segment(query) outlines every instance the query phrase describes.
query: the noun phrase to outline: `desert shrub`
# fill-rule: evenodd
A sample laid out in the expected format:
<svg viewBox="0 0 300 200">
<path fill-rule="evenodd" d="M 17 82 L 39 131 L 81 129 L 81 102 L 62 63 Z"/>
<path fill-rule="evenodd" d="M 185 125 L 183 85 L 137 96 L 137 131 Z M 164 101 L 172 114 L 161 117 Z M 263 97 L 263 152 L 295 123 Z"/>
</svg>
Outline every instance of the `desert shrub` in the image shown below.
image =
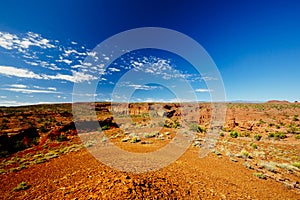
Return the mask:
<svg viewBox="0 0 300 200">
<path fill-rule="evenodd" d="M 155 133 L 145 133 L 144 136 L 146 138 L 152 138 L 157 136 L 159 134 Z"/>
<path fill-rule="evenodd" d="M 251 148 L 257 149 L 258 148 L 256 144 L 254 142 L 251 146 L 253 147 Z"/>
<path fill-rule="evenodd" d="M 293 121 L 299 121 L 298 116 L 299 115 L 294 115 L 293 117 Z"/>
<path fill-rule="evenodd" d="M 240 154 L 244 159 L 251 158 L 252 158 L 251 154 L 247 151 L 246 150 L 242 150 L 240 153 Z"/>
<path fill-rule="evenodd" d="M 284 126 L 285 124 L 282 122 L 279 123 L 280 126 Z"/>
<path fill-rule="evenodd" d="M 18 184 L 19 185 L 12 190 L 16 191 L 25 190 L 29 188 L 29 187 L 26 182 L 22 182 Z"/>
<path fill-rule="evenodd" d="M 66 135 L 62 134 L 61 134 L 54 139 L 60 142 L 67 141 L 68 139 Z"/>
<path fill-rule="evenodd" d="M 254 136 L 254 140 L 255 139 L 258 141 L 260 141 L 262 137 L 263 136 L 259 134 L 255 134 Z"/>
<path fill-rule="evenodd" d="M 131 140 L 131 143 L 136 143 L 140 141 L 140 138 L 138 136 L 134 136 Z"/>
<path fill-rule="evenodd" d="M 266 179 L 265 175 L 261 173 L 253 173 L 253 175 L 261 179 Z"/>
<path fill-rule="evenodd" d="M 164 124 L 164 127 L 168 128 L 172 128 L 173 127 L 173 123 L 172 122 L 168 120 L 168 122 L 167 120 Z"/>
<path fill-rule="evenodd" d="M 224 137 L 224 133 L 222 132 L 221 132 L 218 134 L 222 137 Z"/>
<path fill-rule="evenodd" d="M 250 132 L 245 132 L 244 135 L 244 137 L 250 137 L 251 136 Z"/>
<path fill-rule="evenodd" d="M 175 120 L 173 124 L 173 128 L 176 128 L 180 126 L 180 123 L 179 122 Z"/>
<path fill-rule="evenodd" d="M 264 122 L 261 118 L 258 123 L 258 125 L 260 125 L 265 123 L 267 122 Z"/>
<path fill-rule="evenodd" d="M 233 138 L 237 138 L 239 135 L 239 133 L 238 132 L 233 130 L 233 131 L 230 132 L 230 136 Z"/>
<path fill-rule="evenodd" d="M 295 139 L 300 139 L 300 134 L 296 134 L 298 135 L 295 135 Z"/>
<path fill-rule="evenodd" d="M 159 121 L 158 124 L 159 127 L 164 127 L 164 125 L 165 123 L 161 121 Z"/>
<path fill-rule="evenodd" d="M 272 123 L 269 123 L 268 126 L 270 127 L 272 127 L 276 124 Z"/>
<path fill-rule="evenodd" d="M 215 150 L 212 151 L 212 152 L 217 155 L 220 156 L 218 155 L 222 155 L 219 151 Z"/>
<path fill-rule="evenodd" d="M 267 136 L 270 138 L 280 139 L 284 139 L 287 138 L 286 134 L 282 132 L 274 132 L 276 133 L 271 133 Z"/>
<path fill-rule="evenodd" d="M 291 164 L 293 165 L 293 166 L 298 168 L 299 170 L 300 168 L 300 162 L 295 162 Z"/>
<path fill-rule="evenodd" d="M 289 130 L 288 128 L 287 133 L 296 134 L 300 132 L 299 129 L 298 127 L 297 129 L 297 127 L 293 125 L 289 125 Z"/>
<path fill-rule="evenodd" d="M 271 172 L 276 173 L 276 171 L 275 164 L 271 162 L 264 162 L 260 164 L 260 166 Z"/>
<path fill-rule="evenodd" d="M 206 128 L 199 126 L 197 123 L 193 123 L 189 125 L 189 129 L 192 131 L 202 133 L 206 132 Z"/>
<path fill-rule="evenodd" d="M 293 169 L 295 167 L 287 163 L 279 163 L 281 164 L 277 163 L 276 166 L 282 169 L 284 169 L 288 171 L 293 172 Z"/>
<path fill-rule="evenodd" d="M 244 165 L 246 168 L 250 169 L 254 169 L 249 162 L 245 162 Z"/>
<path fill-rule="evenodd" d="M 104 125 L 100 128 L 103 130 L 109 130 L 110 128 L 110 126 L 108 125 Z"/>
</svg>

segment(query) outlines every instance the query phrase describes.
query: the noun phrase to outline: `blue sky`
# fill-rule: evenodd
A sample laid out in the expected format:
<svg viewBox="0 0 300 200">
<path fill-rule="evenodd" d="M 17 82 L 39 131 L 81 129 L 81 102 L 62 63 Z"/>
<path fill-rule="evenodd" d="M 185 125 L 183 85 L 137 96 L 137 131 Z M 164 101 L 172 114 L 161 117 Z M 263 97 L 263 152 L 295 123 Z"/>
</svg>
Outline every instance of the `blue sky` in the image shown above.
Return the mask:
<svg viewBox="0 0 300 200">
<path fill-rule="evenodd" d="M 96 80 L 101 75 L 98 88 L 95 94 L 84 94 L 89 97 L 93 97 L 98 101 L 110 101 L 112 92 L 118 79 L 126 72 L 133 69 L 137 69 L 140 64 L 146 64 L 151 68 L 140 68 L 141 71 L 155 71 L 157 75 L 162 77 L 175 72 L 182 74 L 191 84 L 199 101 L 210 101 L 210 93 L 204 81 L 214 81 L 195 73 L 189 63 L 178 56 L 158 50 L 143 50 L 135 52 L 130 52 L 114 62 L 105 72 L 100 72 L 98 67 L 97 74 L 87 73 L 93 70 L 93 66 L 83 62 L 88 55 L 101 60 L 110 59 L 109 55 L 95 55 L 93 51 L 94 47 L 106 39 L 120 32 L 139 27 L 162 27 L 172 29 L 183 33 L 194 39 L 204 47 L 216 64 L 221 74 L 224 84 L 228 101 L 240 100 L 263 101 L 274 99 L 291 101 L 300 100 L 299 78 L 300 70 L 300 1 L 224 1 L 220 0 L 206 1 L 60 1 L 35 1 L 31 0 L 25 1 L 4 0 L 0 2 L 0 105 L 13 105 L 30 104 L 44 102 L 72 102 L 73 85 Z M 175 95 L 162 85 L 149 84 L 145 85 L 127 81 L 124 85 L 135 89 L 131 101 L 170 101 L 177 99 Z M 175 81 L 164 77 L 177 87 L 180 85 Z"/>
</svg>

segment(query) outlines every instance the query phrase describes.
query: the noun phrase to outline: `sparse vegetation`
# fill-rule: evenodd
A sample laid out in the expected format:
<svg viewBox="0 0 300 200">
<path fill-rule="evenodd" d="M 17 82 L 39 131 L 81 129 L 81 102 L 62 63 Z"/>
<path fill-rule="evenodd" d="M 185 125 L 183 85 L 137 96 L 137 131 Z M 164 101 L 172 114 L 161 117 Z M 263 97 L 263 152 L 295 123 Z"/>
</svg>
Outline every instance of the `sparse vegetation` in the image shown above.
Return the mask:
<svg viewBox="0 0 300 200">
<path fill-rule="evenodd" d="M 284 139 L 287 138 L 286 134 L 282 132 L 276 132 L 274 133 L 269 133 L 268 137 L 270 138 L 274 138 L 278 140 L 280 139 Z"/>
<path fill-rule="evenodd" d="M 252 158 L 251 154 L 247 151 L 243 149 L 240 153 L 240 156 L 245 159 L 249 159 L 247 158 L 251 159 Z"/>
<path fill-rule="evenodd" d="M 201 126 L 196 123 L 193 123 L 189 125 L 189 129 L 192 131 L 196 132 L 203 133 L 207 131 L 206 128 L 201 127 Z"/>
<path fill-rule="evenodd" d="M 29 188 L 29 187 L 26 182 L 22 181 L 24 182 L 19 183 L 18 186 L 13 189 L 15 191 L 25 190 Z"/>
<path fill-rule="evenodd" d="M 154 117 L 154 123 L 149 123 L 148 115 L 143 113 L 132 115 L 134 122 L 120 122 L 120 128 L 114 125 L 112 120 L 106 123 L 105 119 L 110 119 L 110 111 L 101 112 L 106 109 L 106 105 L 102 103 L 97 112 L 97 120 L 102 127 L 104 135 L 94 141 L 83 144 L 78 144 L 78 135 L 70 125 L 72 112 L 64 113 L 65 107 L 59 109 L 59 105 L 51 107 L 43 106 L 31 107 L 31 111 L 22 111 L 23 118 L 18 111 L 26 108 L 15 108 L 16 112 L 9 108 L 0 108 L 0 115 L 5 116 L 1 120 L 5 126 L 3 133 L 9 133 L 10 137 L 18 134 L 23 127 L 31 125 L 37 128 L 38 133 L 41 137 L 31 141 L 29 146 L 27 140 L 22 137 L 10 144 L 15 148 L 24 149 L 13 153 L 5 151 L 5 144 L 0 143 L 0 155 L 4 155 L 0 161 L 0 171 L 4 176 L 11 177 L 16 173 L 25 174 L 33 168 L 40 167 L 50 166 L 57 162 L 50 160 L 59 157 L 63 159 L 69 156 L 77 156 L 77 153 L 61 156 L 70 152 L 74 152 L 84 147 L 97 147 L 96 142 L 105 142 L 108 137 L 115 145 L 125 149 L 140 152 L 145 149 L 150 151 L 167 144 L 176 136 L 178 127 L 184 133 L 182 137 L 189 136 L 194 132 L 190 140 L 193 145 L 189 150 L 198 151 L 197 147 L 201 147 L 211 138 L 205 137 L 206 127 L 210 127 L 209 122 L 210 110 L 207 104 L 200 109 L 203 116 L 199 121 L 194 118 L 187 130 L 182 130 L 185 124 L 179 116 L 179 110 L 174 116 L 166 117 L 165 123 Z M 300 124 L 298 120 L 299 106 L 293 107 L 289 104 L 285 105 L 253 104 L 246 105 L 234 103 L 227 107 L 234 110 L 235 123 L 227 122 L 221 127 L 223 131 L 215 130 L 220 137 L 214 146 L 209 146 L 213 151 L 209 155 L 215 160 L 228 164 L 237 171 L 245 167 L 253 171 L 258 178 L 274 180 L 287 184 L 296 191 L 298 186 L 294 181 L 299 179 L 300 170 L 298 141 L 295 140 L 300 138 Z M 75 119 L 81 122 L 86 122 L 87 126 L 80 134 L 84 134 L 89 131 L 96 133 L 97 127 L 91 128 L 88 122 L 95 119 L 80 117 Z M 114 181 L 113 184 L 124 183 L 128 180 L 137 186 L 141 183 L 134 183 L 135 179 L 131 177 Z M 16 184 L 9 187 L 10 192 L 18 183 L 13 182 Z M 176 106 L 170 105 L 170 110 L 176 110 Z M 159 132 L 155 129 L 158 124 L 161 128 Z M 106 175 L 111 174 L 110 170 L 106 171 Z M 141 111 L 145 109 L 139 104 Z M 184 167 L 189 166 L 185 164 L 179 166 Z M 233 115 L 229 112 L 230 120 Z M 9 113 L 11 118 L 5 117 Z M 52 138 L 50 133 L 55 133 Z M 263 137 L 264 141 L 258 142 Z M 195 159 L 193 163 L 199 162 Z M 34 167 L 35 163 L 40 165 Z M 276 110 L 281 110 L 277 114 Z M 175 137 L 174 142 L 178 142 Z M 250 180 L 255 181 L 255 178 Z"/>
<path fill-rule="evenodd" d="M 146 133 L 144 134 L 144 138 L 152 138 L 157 136 L 159 134 L 155 132 L 153 133 Z"/>
<path fill-rule="evenodd" d="M 264 168 L 269 171 L 275 173 L 277 172 L 275 167 L 276 165 L 272 162 L 262 162 L 260 165 L 260 167 Z"/>
<path fill-rule="evenodd" d="M 295 162 L 293 163 L 291 164 L 299 169 L 300 169 L 300 162 Z"/>
<path fill-rule="evenodd" d="M 261 179 L 266 179 L 265 175 L 261 173 L 253 173 L 253 175 Z"/>
<path fill-rule="evenodd" d="M 232 130 L 229 134 L 232 138 L 237 138 L 239 135 L 240 134 L 236 131 Z"/>
<path fill-rule="evenodd" d="M 136 143 L 140 141 L 141 141 L 139 137 L 137 136 L 133 136 L 131 140 L 131 143 Z"/>
<path fill-rule="evenodd" d="M 262 137 L 263 136 L 259 134 L 255 134 L 254 137 L 255 140 L 260 141 Z"/>
<path fill-rule="evenodd" d="M 299 121 L 298 115 L 294 115 L 293 117 L 293 121 Z"/>
</svg>

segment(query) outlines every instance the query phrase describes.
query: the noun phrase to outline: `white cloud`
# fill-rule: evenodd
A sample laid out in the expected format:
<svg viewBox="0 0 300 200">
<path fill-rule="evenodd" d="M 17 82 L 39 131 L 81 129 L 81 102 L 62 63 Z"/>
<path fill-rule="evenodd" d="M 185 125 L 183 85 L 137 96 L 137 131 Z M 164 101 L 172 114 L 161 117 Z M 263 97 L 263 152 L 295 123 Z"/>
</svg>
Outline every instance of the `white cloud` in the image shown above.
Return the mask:
<svg viewBox="0 0 300 200">
<path fill-rule="evenodd" d="M 44 78 L 47 79 L 55 79 L 66 80 L 71 82 L 78 83 L 86 81 L 96 80 L 98 78 L 89 74 L 86 74 L 82 72 L 77 72 L 72 70 L 73 75 L 66 75 L 62 74 L 52 75 L 44 75 Z"/>
<path fill-rule="evenodd" d="M 120 70 L 116 68 L 112 67 L 108 69 L 111 71 L 114 72 L 119 72 Z"/>
<path fill-rule="evenodd" d="M 46 80 L 53 79 L 57 79 L 64 80 L 77 83 L 87 81 L 95 80 L 98 78 L 94 76 L 89 74 L 86 74 L 82 72 L 77 72 L 72 70 L 72 75 L 56 74 L 57 75 L 37 74 L 35 73 L 26 69 L 23 69 L 10 66 L 0 66 L 0 75 L 11 76 L 19 77 L 24 78 L 44 79 Z"/>
<path fill-rule="evenodd" d="M 48 87 L 47 89 L 52 91 L 56 91 L 57 89 L 54 87 Z"/>
<path fill-rule="evenodd" d="M 25 60 L 24 61 L 24 62 L 30 65 L 34 66 L 38 66 L 39 64 L 36 62 L 32 62 Z"/>
<path fill-rule="evenodd" d="M 125 86 L 132 87 L 136 90 L 151 90 L 159 88 L 158 86 L 152 86 L 144 85 L 134 84 L 130 84 L 128 85 L 123 85 Z"/>
<path fill-rule="evenodd" d="M 73 61 L 67 59 L 63 59 L 61 56 L 60 60 L 56 60 L 56 62 L 62 62 L 67 64 L 70 65 Z"/>
<path fill-rule="evenodd" d="M 1 90 L 11 91 L 15 92 L 19 92 L 28 94 L 35 93 L 61 93 L 59 92 L 58 92 L 50 90 L 37 90 L 33 89 L 17 88 L 1 88 Z"/>
<path fill-rule="evenodd" d="M 199 88 L 194 91 L 196 92 L 211 92 L 213 90 L 207 89 Z"/>
<path fill-rule="evenodd" d="M 213 77 L 203 76 L 205 77 L 201 77 L 201 79 L 205 81 L 218 80 L 217 78 Z"/>
<path fill-rule="evenodd" d="M 84 52 L 78 52 L 77 50 L 73 49 L 69 49 L 64 51 L 64 56 L 68 57 L 69 56 L 72 54 L 75 54 L 81 56 L 85 56 L 88 54 Z"/>
<path fill-rule="evenodd" d="M 76 82 L 74 81 L 74 77 L 72 75 L 68 75 L 58 74 L 56 75 L 43 75 L 44 79 L 51 79 L 66 80 L 72 82 Z"/>
<path fill-rule="evenodd" d="M 0 66 L 0 75 L 11 76 L 13 76 L 25 78 L 30 78 L 41 79 L 43 78 L 39 75 L 33 72 L 26 69 L 23 69 L 10 66 Z"/>
<path fill-rule="evenodd" d="M 27 88 L 27 86 L 22 84 L 13 84 L 8 86 L 11 86 L 9 87 L 20 88 Z"/>
<path fill-rule="evenodd" d="M 51 45 L 49 40 L 42 37 L 38 34 L 30 32 L 29 32 L 24 36 L 17 36 L 17 35 L 4 32 L 0 32 L 0 46 L 8 50 L 16 49 L 21 52 L 24 52 L 24 49 L 28 49 L 31 46 L 35 46 L 39 47 L 43 49 L 49 48 L 53 48 L 55 47 L 52 43 Z"/>
<path fill-rule="evenodd" d="M 13 41 L 18 38 L 16 37 L 18 36 L 8 33 L 6 33 L 0 32 L 0 47 L 10 50 L 13 49 L 14 42 Z"/>
</svg>

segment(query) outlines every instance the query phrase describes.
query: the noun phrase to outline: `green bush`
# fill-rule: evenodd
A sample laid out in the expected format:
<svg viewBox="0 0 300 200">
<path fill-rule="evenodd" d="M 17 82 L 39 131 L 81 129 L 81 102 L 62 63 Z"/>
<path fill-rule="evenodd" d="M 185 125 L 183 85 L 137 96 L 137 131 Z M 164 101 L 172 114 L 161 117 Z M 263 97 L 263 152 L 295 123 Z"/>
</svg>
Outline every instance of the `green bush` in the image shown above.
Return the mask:
<svg viewBox="0 0 300 200">
<path fill-rule="evenodd" d="M 19 185 L 12 190 L 16 191 L 25 190 L 29 188 L 29 187 L 26 182 L 22 182 L 18 184 Z"/>
<path fill-rule="evenodd" d="M 239 135 L 240 134 L 236 131 L 232 131 L 231 130 L 230 135 L 232 138 L 237 138 Z"/>
<path fill-rule="evenodd" d="M 138 136 L 134 136 L 131 140 L 131 143 L 136 143 L 140 141 L 140 138 Z"/>
<path fill-rule="evenodd" d="M 246 150 L 242 150 L 240 153 L 241 156 L 245 159 L 250 158 L 251 159 L 252 158 L 251 154 L 247 151 Z"/>
<path fill-rule="evenodd" d="M 250 137 L 252 135 L 248 132 L 244 132 L 243 135 L 245 137 Z"/>
<path fill-rule="evenodd" d="M 266 179 L 265 175 L 261 173 L 254 173 L 253 175 L 261 179 Z"/>
<path fill-rule="evenodd" d="M 255 139 L 258 141 L 260 141 L 262 137 L 260 134 L 255 134 L 254 136 L 254 140 Z"/>
<path fill-rule="evenodd" d="M 110 128 L 110 126 L 108 125 L 104 125 L 100 128 L 103 130 L 109 130 Z"/>
<path fill-rule="evenodd" d="M 291 164 L 293 165 L 293 166 L 298 168 L 299 170 L 300 168 L 300 162 L 295 162 Z"/>
<path fill-rule="evenodd" d="M 196 123 L 193 123 L 189 125 L 189 129 L 192 131 L 202 133 L 206 132 L 206 128 L 204 128 L 200 126 Z"/>
<path fill-rule="evenodd" d="M 265 123 L 267 122 L 264 122 L 261 118 L 258 123 L 258 125 L 260 125 Z"/>
<path fill-rule="evenodd" d="M 146 133 L 144 134 L 144 138 L 152 138 L 157 136 L 158 135 L 155 131 L 155 133 Z"/>
<path fill-rule="evenodd" d="M 287 133 L 295 134 L 300 133 L 299 128 L 298 128 L 293 125 L 289 125 L 289 130 L 288 128 Z"/>
<path fill-rule="evenodd" d="M 280 139 L 284 139 L 287 138 L 286 134 L 282 132 L 274 132 L 276 133 L 271 133 L 267 136 L 270 138 Z"/>
<path fill-rule="evenodd" d="M 173 128 L 176 128 L 180 126 L 180 123 L 178 121 L 174 121 L 173 126 Z"/>
<path fill-rule="evenodd" d="M 60 142 L 67 141 L 68 139 L 66 135 L 61 134 L 61 135 L 58 136 L 54 139 Z"/>
<path fill-rule="evenodd" d="M 251 148 L 257 149 L 258 148 L 256 144 L 254 142 L 251 146 L 253 147 Z"/>
<path fill-rule="evenodd" d="M 299 121 L 298 116 L 299 115 L 294 115 L 293 120 L 294 121 Z"/>
</svg>

